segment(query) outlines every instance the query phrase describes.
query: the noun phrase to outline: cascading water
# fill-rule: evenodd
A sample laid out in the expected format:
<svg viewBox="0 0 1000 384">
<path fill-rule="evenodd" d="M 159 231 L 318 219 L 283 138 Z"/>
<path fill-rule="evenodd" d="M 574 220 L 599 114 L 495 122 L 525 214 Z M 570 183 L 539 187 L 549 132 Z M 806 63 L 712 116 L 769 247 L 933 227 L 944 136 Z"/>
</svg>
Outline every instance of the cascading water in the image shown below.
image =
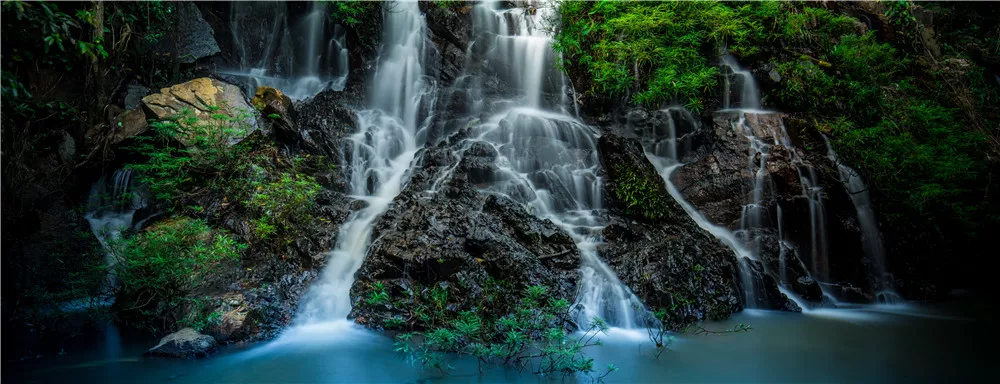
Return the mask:
<svg viewBox="0 0 1000 384">
<path fill-rule="evenodd" d="M 230 26 L 238 69 L 233 71 L 221 71 L 221 74 L 250 78 L 250 95 L 257 86 L 269 86 L 277 88 L 293 99 L 301 99 L 311 97 L 326 89 L 342 90 L 345 86 L 348 70 L 348 52 L 345 41 L 346 33 L 342 27 L 331 22 L 326 4 L 319 2 L 312 3 L 311 10 L 297 21 L 293 28 L 289 21 L 289 5 L 283 2 L 235 2 L 231 13 Z"/>
<path fill-rule="evenodd" d="M 812 234 L 811 249 L 813 273 L 826 276 L 826 231 L 821 188 L 814 170 L 800 158 L 781 122 L 773 117 L 773 112 L 761 110 L 760 93 L 752 74 L 741 68 L 732 56 L 726 54 L 722 59 L 724 73 L 723 112 L 736 112 L 731 124 L 733 130 L 743 135 L 748 144 L 747 169 L 752 176 L 749 203 L 743 207 L 738 230 L 734 232 L 710 222 L 690 204 L 686 202 L 670 178 L 672 172 L 682 165 L 678 154 L 675 116 L 684 119 L 686 124 L 695 125 L 693 117 L 681 107 L 668 110 L 667 130 L 661 139 L 647 146 L 647 158 L 659 169 L 670 193 L 699 226 L 711 233 L 733 249 L 739 258 L 746 307 L 759 307 L 765 305 L 759 293 L 763 284 L 759 273 L 750 265 L 757 262 L 761 251 L 762 231 L 776 226 L 778 239 L 778 275 L 781 291 L 790 297 L 794 296 L 786 287 L 788 262 L 800 263 L 795 247 L 784 238 L 780 205 L 772 212 L 765 204 L 772 194 L 774 188 L 769 178 L 768 163 L 774 149 L 781 148 L 787 153 L 791 163 L 797 168 L 803 194 L 809 201 Z M 771 124 L 763 124 L 762 120 L 772 120 Z M 760 263 L 766 272 L 768 263 Z"/>
<path fill-rule="evenodd" d="M 110 249 L 113 241 L 120 239 L 123 231 L 139 227 L 141 222 L 134 222 L 134 216 L 137 210 L 146 207 L 147 203 L 144 191 L 136 184 L 132 170 L 120 169 L 114 172 L 110 180 L 103 177 L 92 186 L 88 200 L 88 206 L 89 210 L 85 215 L 95 236 L 101 244 L 105 251 L 105 264 L 108 268 L 108 284 L 113 286 L 115 282 L 114 277 L 114 267 L 117 263 L 117 259 Z"/>
<path fill-rule="evenodd" d="M 597 131 L 569 115 L 565 95 L 566 79 L 554 68 L 550 37 L 542 24 L 553 9 L 545 7 L 498 9 L 498 2 L 483 2 L 474 7 L 474 30 L 476 38 L 468 53 L 470 61 L 481 59 L 484 64 L 472 66 L 458 81 L 473 85 L 483 84 L 483 79 L 494 76 L 517 89 L 513 93 L 471 101 L 469 108 L 473 117 L 467 146 L 476 141 L 491 144 L 499 153 L 496 165 L 499 170 L 482 188 L 486 192 L 503 194 L 526 205 L 534 215 L 550 220 L 563 228 L 573 237 L 582 257 L 580 290 L 575 305 L 579 325 L 585 328 L 595 316 L 616 327 L 631 328 L 643 325 L 643 305 L 600 258 L 597 252 L 604 224 L 595 213 L 602 209 L 601 177 L 597 176 L 599 165 L 596 147 Z M 470 92 L 479 95 L 490 92 L 475 89 Z"/>
<path fill-rule="evenodd" d="M 694 118 L 685 108 L 667 110 L 668 116 L 666 132 L 661 132 L 662 138 L 646 146 L 646 157 L 660 173 L 666 185 L 668 192 L 681 206 L 697 225 L 717 238 L 734 251 L 740 265 L 740 274 L 744 297 L 744 305 L 752 307 L 758 304 L 758 287 L 761 283 L 748 263 L 756 258 L 753 252 L 727 228 L 714 224 L 686 200 L 671 180 L 672 173 L 678 168 L 683 165 L 680 161 L 677 145 L 678 140 L 676 122 L 671 112 L 675 112 L 691 126 L 696 126 Z"/>
<path fill-rule="evenodd" d="M 866 256 L 872 261 L 875 277 L 876 300 L 881 303 L 891 304 L 903 301 L 900 295 L 895 292 L 892 282 L 892 276 L 888 274 L 885 264 L 885 255 L 881 237 L 867 185 L 859 173 L 851 167 L 841 163 L 828 138 L 823 135 L 828 151 L 828 158 L 837 165 L 841 181 L 844 186 L 854 205 L 862 233 L 862 242 Z"/>
<path fill-rule="evenodd" d="M 350 137 L 353 144 L 348 170 L 351 192 L 354 197 L 365 202 L 367 206 L 353 213 L 339 231 L 335 248 L 328 255 L 328 264 L 307 295 L 296 322 L 300 324 L 310 324 L 345 320 L 351 309 L 349 293 L 356 273 L 366 256 L 375 219 L 385 211 L 402 188 L 407 172 L 416 152 L 423 143 L 417 141 L 424 125 L 419 119 L 428 101 L 434 99 L 434 85 L 424 77 L 426 23 L 415 2 L 398 2 L 387 12 L 382 47 L 370 94 L 371 109 L 358 111 L 359 130 Z"/>
</svg>

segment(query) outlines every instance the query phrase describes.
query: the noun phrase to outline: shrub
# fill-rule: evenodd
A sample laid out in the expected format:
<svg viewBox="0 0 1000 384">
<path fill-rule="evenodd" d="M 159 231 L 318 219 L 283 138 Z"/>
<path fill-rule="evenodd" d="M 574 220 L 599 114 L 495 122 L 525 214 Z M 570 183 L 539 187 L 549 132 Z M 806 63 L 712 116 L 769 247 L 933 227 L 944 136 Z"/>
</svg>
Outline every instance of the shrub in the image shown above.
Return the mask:
<svg viewBox="0 0 1000 384">
<path fill-rule="evenodd" d="M 145 162 L 129 164 L 127 168 L 137 171 L 141 182 L 148 187 L 154 197 L 166 202 L 175 201 L 177 197 L 191 192 L 196 188 L 211 184 L 226 175 L 241 174 L 247 167 L 246 157 L 253 143 L 230 143 L 233 137 L 244 136 L 248 129 L 244 122 L 245 116 L 233 117 L 219 112 L 205 118 L 198 118 L 189 108 L 170 118 L 152 122 L 150 126 L 154 133 L 150 136 L 139 136 L 135 138 L 136 144 L 129 149 L 145 157 Z"/>
<path fill-rule="evenodd" d="M 433 305 L 426 311 L 416 307 L 414 311 L 423 313 L 418 319 L 424 326 L 422 330 L 399 334 L 396 338 L 396 351 L 404 354 L 425 366 L 446 372 L 452 368 L 445 359 L 446 354 L 474 356 L 479 362 L 481 371 L 484 364 L 497 364 L 521 368 L 532 367 L 533 372 L 540 374 L 589 374 L 594 372 L 593 359 L 583 355 L 583 348 L 601 344 L 595 337 L 606 330 L 608 326 L 596 318 L 579 338 L 567 334 L 565 329 L 570 303 L 564 299 L 553 298 L 545 286 L 531 286 L 525 290 L 519 300 L 515 301 L 509 313 L 503 313 L 484 307 L 473 310 L 456 312 L 447 308 L 448 297 L 446 288 L 436 287 L 424 295 Z M 612 364 L 599 378 L 617 369 Z"/>
<path fill-rule="evenodd" d="M 320 185 L 310 176 L 295 174 L 281 173 L 277 179 L 272 181 L 254 181 L 252 185 L 255 191 L 247 204 L 262 215 L 255 221 L 256 233 L 260 239 L 265 239 L 273 234 L 290 235 L 291 230 L 312 220 L 311 210 L 315 204 L 314 199 L 321 189 Z"/>
<path fill-rule="evenodd" d="M 233 268 L 233 263 L 238 262 L 245 245 L 237 242 L 232 236 L 210 228 L 205 221 L 182 217 L 177 217 L 160 222 L 131 238 L 118 240 L 111 244 L 112 251 L 118 262 L 114 269 L 119 299 L 119 310 L 126 319 L 133 319 L 144 325 L 156 328 L 151 322 L 158 319 L 166 320 L 175 316 L 175 310 L 189 300 L 186 295 L 206 287 L 226 271 Z"/>
</svg>

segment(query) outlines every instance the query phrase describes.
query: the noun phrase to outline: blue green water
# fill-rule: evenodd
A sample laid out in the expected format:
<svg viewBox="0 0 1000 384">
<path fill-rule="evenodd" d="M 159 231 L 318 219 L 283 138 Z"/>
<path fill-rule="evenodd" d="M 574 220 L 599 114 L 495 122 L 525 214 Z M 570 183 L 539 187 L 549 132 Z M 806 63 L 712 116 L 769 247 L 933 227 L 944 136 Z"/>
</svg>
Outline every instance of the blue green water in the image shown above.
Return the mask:
<svg viewBox="0 0 1000 384">
<path fill-rule="evenodd" d="M 998 344 L 984 306 L 911 304 L 898 306 L 863 306 L 850 309 L 820 310 L 804 314 L 764 311 L 745 311 L 726 321 L 703 324 L 706 329 L 722 330 L 743 322 L 753 327 L 749 332 L 724 335 L 679 335 L 658 359 L 645 332 L 614 329 L 601 337 L 604 345 L 589 349 L 599 368 L 613 362 L 620 369 L 604 379 L 610 383 L 699 382 L 908 382 L 962 382 L 986 380 L 991 363 L 989 349 Z M 453 359 L 454 372 L 446 375 L 411 364 L 393 351 L 391 339 L 344 322 L 289 329 L 275 341 L 241 348 L 230 348 L 205 360 L 176 360 L 141 357 L 148 344 L 117 343 L 114 338 L 87 351 L 15 362 L 4 362 L 3 381 L 30 383 L 233 383 L 442 382 L 590 382 L 590 377 L 542 377 L 512 369 L 491 369 L 480 375 L 474 361 Z"/>
</svg>

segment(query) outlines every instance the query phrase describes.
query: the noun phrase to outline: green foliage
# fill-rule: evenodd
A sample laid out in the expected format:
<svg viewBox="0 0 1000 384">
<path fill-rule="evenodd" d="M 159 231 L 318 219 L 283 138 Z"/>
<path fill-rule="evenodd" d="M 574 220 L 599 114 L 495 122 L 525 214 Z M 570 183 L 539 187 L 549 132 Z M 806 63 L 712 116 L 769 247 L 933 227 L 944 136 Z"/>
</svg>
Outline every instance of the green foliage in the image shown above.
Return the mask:
<svg viewBox="0 0 1000 384">
<path fill-rule="evenodd" d="M 380 305 L 385 304 L 389 302 L 389 296 L 386 288 L 382 282 L 377 282 L 372 285 L 371 290 L 368 297 L 366 301 L 368 305 Z"/>
<path fill-rule="evenodd" d="M 25 2 L 16 0 L 4 2 L 2 6 L 5 17 L 14 16 L 19 27 L 18 36 L 34 37 L 40 39 L 32 45 L 41 48 L 41 52 L 34 49 L 15 50 L 10 59 L 16 61 L 30 61 L 39 58 L 44 64 L 51 65 L 60 64 L 70 71 L 77 55 L 81 56 L 91 61 L 108 58 L 108 54 L 101 40 L 88 40 L 85 36 L 84 26 L 93 24 L 93 13 L 87 9 L 77 10 L 75 17 L 60 11 L 58 5 L 45 2 Z"/>
<path fill-rule="evenodd" d="M 233 117 L 219 113 L 206 117 L 198 117 L 190 110 L 186 109 L 171 118 L 151 122 L 150 126 L 155 135 L 136 137 L 137 144 L 128 148 L 149 159 L 142 163 L 129 164 L 128 168 L 137 171 L 140 175 L 140 181 L 147 185 L 155 198 L 165 201 L 172 201 L 180 195 L 191 192 L 194 188 L 219 179 L 221 175 L 235 173 L 237 168 L 246 167 L 245 156 L 248 149 L 246 144 L 229 145 L 232 138 L 245 135 L 248 129 L 244 122 L 245 116 Z"/>
<path fill-rule="evenodd" d="M 448 9 L 455 9 L 464 6 L 464 0 L 433 0 L 433 3 L 437 6 L 441 8 Z"/>
<path fill-rule="evenodd" d="M 122 317 L 156 329 L 152 321 L 165 319 L 174 316 L 175 311 L 188 301 L 186 295 L 208 285 L 233 267 L 233 263 L 238 262 L 245 245 L 237 242 L 232 236 L 212 229 L 205 221 L 182 217 L 176 217 L 158 223 L 133 237 L 112 242 L 111 249 L 117 261 L 113 271 L 117 282 L 119 302 L 124 304 L 119 309 Z M 187 323 L 196 323 L 190 318 Z M 195 301 L 193 305 L 198 306 L 200 302 Z M 188 311 L 195 314 L 200 310 Z"/>
<path fill-rule="evenodd" d="M 559 7 L 559 27 L 554 46 L 564 56 L 561 65 L 565 68 L 587 73 L 589 87 L 581 88 L 590 94 L 605 96 L 619 96 L 631 94 L 633 102 L 653 106 L 676 101 L 695 111 L 703 110 L 703 96 L 718 85 L 719 69 L 713 65 L 712 53 L 727 45 L 730 51 L 741 55 L 757 53 L 757 41 L 768 38 L 763 26 L 765 20 L 779 13 L 779 4 L 772 2 L 734 6 L 716 2 L 623 2 L 604 0 L 593 2 L 563 1 Z"/>
<path fill-rule="evenodd" d="M 846 162 L 862 169 L 880 193 L 914 215 L 929 218 L 938 214 L 972 233 L 986 184 L 983 147 L 990 144 L 994 153 L 1000 148 L 997 129 L 981 128 L 999 126 L 996 87 L 984 86 L 992 80 L 977 70 L 966 71 L 973 76 L 946 75 L 955 68 L 937 68 L 925 73 L 926 63 L 910 1 L 885 1 L 882 5 L 896 41 L 880 41 L 881 31 L 868 30 L 863 22 L 835 8 L 813 3 L 771 2 L 739 3 L 701 2 L 564 2 L 560 3 L 555 48 L 562 53 L 561 66 L 568 71 L 578 89 L 601 101 L 629 95 L 634 103 L 656 106 L 679 102 L 697 113 L 719 83 L 719 70 L 713 65 L 715 54 L 722 47 L 747 62 L 766 63 L 781 76 L 780 84 L 764 92 L 765 101 L 781 105 L 788 112 L 801 111 L 814 118 Z M 660 217 L 659 199 L 642 180 L 627 172 L 615 191 L 631 212 L 647 218 Z M 983 58 L 1000 58 L 1000 44 L 971 37 L 984 35 L 972 29 L 981 25 L 1000 31 L 1000 27 L 986 20 L 972 26 L 962 25 L 964 34 L 947 36 Z M 955 83 L 970 83 L 969 92 L 956 91 Z"/>
<path fill-rule="evenodd" d="M 484 364 L 496 364 L 521 368 L 531 367 L 536 374 L 589 374 L 594 372 L 593 360 L 582 353 L 584 348 L 601 344 L 595 337 L 607 330 L 607 325 L 597 318 L 580 337 L 568 335 L 564 327 L 570 304 L 566 299 L 553 298 L 545 286 L 531 286 L 524 291 L 521 297 L 510 306 L 510 312 L 503 313 L 482 307 L 468 311 L 447 310 L 448 294 L 446 288 L 436 287 L 423 293 L 431 308 L 417 306 L 411 310 L 424 314 L 416 316 L 422 330 L 396 335 L 396 351 L 404 354 L 426 367 L 447 371 L 452 368 L 447 361 L 447 354 L 474 356 L 480 362 L 480 371 Z M 495 289 L 503 284 L 491 280 L 484 288 Z M 483 299 L 485 304 L 497 298 L 487 292 Z M 610 365 L 604 375 L 616 369 Z"/>
<path fill-rule="evenodd" d="M 877 189 L 894 201 L 923 215 L 943 215 L 968 223 L 977 204 L 969 204 L 968 192 L 975 183 L 976 174 L 983 171 L 976 153 L 984 141 L 983 136 L 966 128 L 958 109 L 946 107 L 947 100 L 935 98 L 935 93 L 918 87 L 911 58 L 888 43 L 879 42 L 873 31 L 861 32 L 855 19 L 826 10 L 806 6 L 791 11 L 782 34 L 797 45 L 809 48 L 815 57 L 800 55 L 797 59 L 777 63 L 776 70 L 782 75 L 782 85 L 776 92 L 777 98 L 786 106 L 818 116 L 820 129 L 831 136 L 841 157 L 850 163 L 863 169 Z M 889 19 L 901 27 L 914 23 L 906 2 L 885 2 Z"/>
<path fill-rule="evenodd" d="M 266 239 L 271 235 L 277 233 L 287 236 L 294 229 L 309 222 L 312 218 L 311 211 L 315 205 L 314 198 L 322 189 L 312 176 L 283 173 L 275 180 L 269 181 L 261 181 L 255 180 L 252 184 L 255 190 L 248 204 L 262 215 L 255 222 L 257 235 L 261 239 Z"/>
<path fill-rule="evenodd" d="M 380 10 L 381 5 L 377 2 L 359 1 L 323 1 L 330 4 L 331 15 L 335 20 L 339 20 L 348 26 L 354 27 L 363 22 L 372 20 Z"/>
<path fill-rule="evenodd" d="M 662 180 L 651 180 L 650 178 L 642 177 L 639 171 L 623 164 L 618 164 L 615 168 L 615 196 L 625 204 L 626 213 L 643 217 L 650 220 L 658 220 L 668 216 L 667 205 L 670 201 L 663 188 Z"/>
</svg>

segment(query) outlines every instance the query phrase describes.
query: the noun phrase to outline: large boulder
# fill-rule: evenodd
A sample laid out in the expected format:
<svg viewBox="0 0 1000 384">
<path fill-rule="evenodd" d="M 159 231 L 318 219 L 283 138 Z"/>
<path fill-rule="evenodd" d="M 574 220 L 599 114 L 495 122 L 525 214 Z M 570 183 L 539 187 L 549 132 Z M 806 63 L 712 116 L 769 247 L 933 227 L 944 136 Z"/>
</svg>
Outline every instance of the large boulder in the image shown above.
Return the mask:
<svg viewBox="0 0 1000 384">
<path fill-rule="evenodd" d="M 259 128 L 256 110 L 250 105 L 240 89 L 233 85 L 215 79 L 200 78 L 161 89 L 159 93 L 151 94 L 141 99 L 149 113 L 146 117 L 164 120 L 177 118 L 182 127 L 189 128 L 193 126 L 208 127 L 228 136 L 228 142 L 232 144 L 238 142 Z M 188 134 L 180 134 L 177 138 L 183 145 L 190 145 L 195 136 Z M 191 121 L 184 119 L 186 113 L 190 113 L 197 120 Z M 222 131 L 223 127 L 234 128 Z"/>
<path fill-rule="evenodd" d="M 185 328 L 163 337 L 158 344 L 147 351 L 147 353 L 153 356 L 175 358 L 198 358 L 205 357 L 215 352 L 218 348 L 218 344 L 212 336 L 202 334 L 192 328 Z"/>
<path fill-rule="evenodd" d="M 178 4 L 174 27 L 168 38 L 167 42 L 172 44 L 172 54 L 176 62 L 190 64 L 202 58 L 208 57 L 219 53 L 220 49 L 215 39 L 214 30 L 204 18 L 196 5 L 192 1 Z"/>
</svg>

